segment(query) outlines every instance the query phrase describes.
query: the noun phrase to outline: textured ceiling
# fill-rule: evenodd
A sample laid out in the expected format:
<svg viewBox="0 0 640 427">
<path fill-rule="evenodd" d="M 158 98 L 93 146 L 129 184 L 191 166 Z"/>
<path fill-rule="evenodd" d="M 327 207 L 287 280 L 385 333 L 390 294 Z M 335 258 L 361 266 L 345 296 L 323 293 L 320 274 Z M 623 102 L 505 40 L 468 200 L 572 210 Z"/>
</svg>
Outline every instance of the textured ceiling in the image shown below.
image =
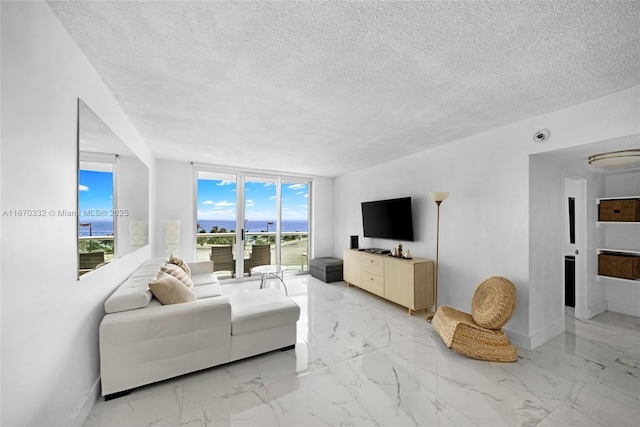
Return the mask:
<svg viewBox="0 0 640 427">
<path fill-rule="evenodd" d="M 158 158 L 162 158 L 326 176 L 334 176 L 405 156 L 516 121 L 570 106 L 640 84 L 640 1 L 598 1 L 402 2 L 380 1 L 348 2 L 259 2 L 147 1 L 49 2 L 50 8 L 82 49 Z"/>
</svg>

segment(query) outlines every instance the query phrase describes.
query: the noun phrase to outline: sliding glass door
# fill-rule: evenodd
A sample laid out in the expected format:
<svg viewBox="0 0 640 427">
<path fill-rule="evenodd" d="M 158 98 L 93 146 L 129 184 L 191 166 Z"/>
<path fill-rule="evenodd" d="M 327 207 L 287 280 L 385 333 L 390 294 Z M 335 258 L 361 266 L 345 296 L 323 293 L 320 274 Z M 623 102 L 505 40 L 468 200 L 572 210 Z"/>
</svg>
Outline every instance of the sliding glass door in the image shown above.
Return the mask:
<svg viewBox="0 0 640 427">
<path fill-rule="evenodd" d="M 236 258 L 238 235 L 237 219 L 238 215 L 237 202 L 237 176 L 233 174 L 204 171 L 197 171 L 196 256 L 196 261 L 214 260 L 214 270 L 220 281 L 236 277 Z"/>
<path fill-rule="evenodd" d="M 286 266 L 288 271 L 307 271 L 309 250 L 309 194 L 311 183 L 310 179 L 290 178 L 271 175 L 218 172 L 214 170 L 197 170 L 197 207 L 196 211 L 197 229 L 196 260 L 214 260 L 214 269 L 220 280 L 248 277 L 255 266 L 279 264 Z"/>
<path fill-rule="evenodd" d="M 244 276 L 251 275 L 251 269 L 258 266 L 277 264 L 277 255 L 275 241 L 278 226 L 277 189 L 277 177 L 244 177 L 244 207 L 245 251 Z"/>
</svg>

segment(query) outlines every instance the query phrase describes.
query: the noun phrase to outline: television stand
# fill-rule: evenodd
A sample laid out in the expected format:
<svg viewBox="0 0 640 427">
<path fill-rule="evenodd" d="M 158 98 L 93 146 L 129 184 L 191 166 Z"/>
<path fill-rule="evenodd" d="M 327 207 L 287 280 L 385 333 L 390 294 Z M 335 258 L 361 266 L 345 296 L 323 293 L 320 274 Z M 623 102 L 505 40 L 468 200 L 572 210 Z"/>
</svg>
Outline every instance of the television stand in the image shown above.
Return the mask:
<svg viewBox="0 0 640 427">
<path fill-rule="evenodd" d="M 391 251 L 387 249 L 377 248 L 370 248 L 363 250 L 366 252 L 378 254 L 387 254 L 391 253 Z"/>
<path fill-rule="evenodd" d="M 412 259 L 396 258 L 385 255 L 367 252 L 360 252 L 356 249 L 344 249 L 343 276 L 347 286 L 354 285 L 364 290 L 407 308 L 410 315 L 416 310 L 429 309 L 434 303 L 434 262 L 427 259 Z"/>
</svg>

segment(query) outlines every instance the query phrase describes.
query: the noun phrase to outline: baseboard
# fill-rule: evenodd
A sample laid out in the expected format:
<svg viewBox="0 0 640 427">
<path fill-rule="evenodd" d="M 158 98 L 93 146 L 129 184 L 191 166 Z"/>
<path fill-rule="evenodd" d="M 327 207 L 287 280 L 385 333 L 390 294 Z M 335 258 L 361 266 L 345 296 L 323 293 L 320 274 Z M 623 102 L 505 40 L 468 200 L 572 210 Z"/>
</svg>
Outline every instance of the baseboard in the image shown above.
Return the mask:
<svg viewBox="0 0 640 427">
<path fill-rule="evenodd" d="M 82 427 L 92 410 L 97 400 L 100 396 L 100 378 L 98 378 L 94 384 L 90 389 L 83 400 L 78 407 L 75 413 L 69 422 L 67 423 L 67 427 Z"/>
<path fill-rule="evenodd" d="M 505 329 L 504 331 L 507 335 L 509 339 L 514 346 L 526 349 L 531 349 L 530 337 L 521 333 L 515 332 Z"/>
<path fill-rule="evenodd" d="M 609 301 L 608 304 L 608 311 L 639 317 L 640 317 L 640 307 L 636 306 L 632 306 L 627 304 L 623 304 Z"/>
<path fill-rule="evenodd" d="M 546 328 L 541 331 L 534 333 L 530 338 L 530 345 L 529 349 L 534 349 L 556 337 L 560 335 L 565 332 L 565 326 L 564 315 L 561 320 L 550 326 Z"/>
<path fill-rule="evenodd" d="M 604 301 L 600 303 L 588 308 L 587 311 L 587 319 L 590 319 L 608 310 L 611 303 L 606 302 L 608 301 Z"/>
</svg>

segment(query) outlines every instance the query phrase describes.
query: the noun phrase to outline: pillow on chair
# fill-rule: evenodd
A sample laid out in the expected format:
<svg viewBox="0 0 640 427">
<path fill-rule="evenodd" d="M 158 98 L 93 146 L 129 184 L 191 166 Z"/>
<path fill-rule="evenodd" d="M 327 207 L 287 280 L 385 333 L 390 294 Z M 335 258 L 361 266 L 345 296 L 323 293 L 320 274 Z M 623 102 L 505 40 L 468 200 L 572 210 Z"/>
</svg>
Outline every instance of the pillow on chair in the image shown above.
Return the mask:
<svg viewBox="0 0 640 427">
<path fill-rule="evenodd" d="M 472 301 L 471 308 L 471 314 L 473 319 L 476 324 L 484 328 L 497 330 L 503 327 L 509 320 L 512 316 L 516 308 L 517 294 L 515 286 L 512 282 L 503 277 L 490 277 L 482 282 L 475 291 Z"/>
</svg>

